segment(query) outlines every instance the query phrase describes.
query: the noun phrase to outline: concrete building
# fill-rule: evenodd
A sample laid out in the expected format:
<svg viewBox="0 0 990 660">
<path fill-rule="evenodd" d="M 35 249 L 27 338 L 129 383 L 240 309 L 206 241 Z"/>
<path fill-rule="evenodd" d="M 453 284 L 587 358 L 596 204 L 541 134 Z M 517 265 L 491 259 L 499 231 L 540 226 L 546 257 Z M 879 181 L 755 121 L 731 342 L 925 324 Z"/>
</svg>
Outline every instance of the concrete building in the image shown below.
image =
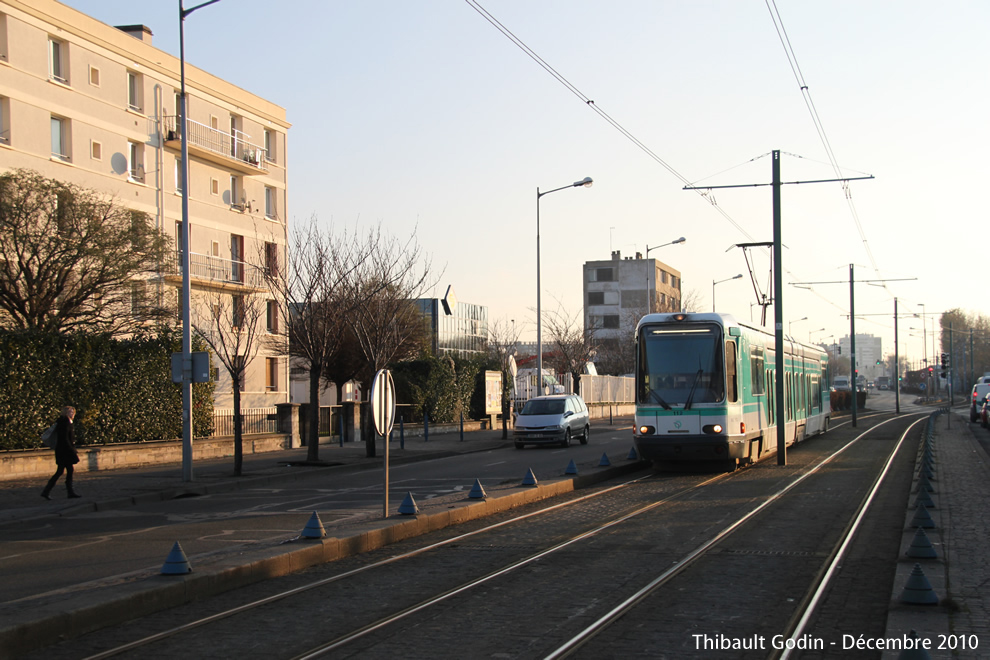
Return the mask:
<svg viewBox="0 0 990 660">
<path fill-rule="evenodd" d="M 655 259 L 644 259 L 638 251 L 634 257 L 622 258 L 619 251 L 612 251 L 610 261 L 588 261 L 583 266 L 584 324 L 586 331 L 591 331 L 600 342 L 630 339 L 640 318 L 647 313 L 674 311 L 679 311 L 682 299 L 680 272 L 666 264 Z"/>
<path fill-rule="evenodd" d="M 53 178 L 115 196 L 120 203 L 149 214 L 176 246 L 172 263 L 146 283 L 150 294 L 176 297 L 182 282 L 178 249 L 182 216 L 179 103 L 180 64 L 177 58 L 152 46 L 152 30 L 140 25 L 114 28 L 53 0 L 0 0 L 0 170 L 27 168 Z M 237 310 L 250 296 L 268 307 L 259 320 L 267 332 L 278 333 L 279 304 L 266 287 L 262 270 L 284 263 L 287 228 L 287 128 L 285 109 L 186 63 L 188 110 L 190 247 L 193 304 L 202 307 L 210 297 L 223 296 L 229 310 Z M 263 351 L 250 365 L 242 395 L 244 408 L 269 406 L 288 400 L 288 362 L 286 356 Z M 231 383 L 221 368 L 216 393 L 217 408 L 231 407 Z"/>
<path fill-rule="evenodd" d="M 878 375 L 885 375 L 884 367 L 882 363 L 883 358 L 881 337 L 858 333 L 855 337 L 856 345 L 856 366 L 858 373 L 868 381 L 873 381 Z M 851 357 L 851 344 L 849 335 L 839 339 L 840 355 L 847 358 Z M 881 365 L 877 366 L 877 361 L 881 361 Z"/>
<path fill-rule="evenodd" d="M 487 350 L 488 330 L 487 307 L 459 301 L 447 302 L 446 307 L 443 299 L 429 298 L 417 300 L 417 305 L 427 319 L 430 330 L 433 355 L 455 354 L 465 357 L 482 354 Z M 448 315 L 447 308 L 451 311 Z"/>
</svg>

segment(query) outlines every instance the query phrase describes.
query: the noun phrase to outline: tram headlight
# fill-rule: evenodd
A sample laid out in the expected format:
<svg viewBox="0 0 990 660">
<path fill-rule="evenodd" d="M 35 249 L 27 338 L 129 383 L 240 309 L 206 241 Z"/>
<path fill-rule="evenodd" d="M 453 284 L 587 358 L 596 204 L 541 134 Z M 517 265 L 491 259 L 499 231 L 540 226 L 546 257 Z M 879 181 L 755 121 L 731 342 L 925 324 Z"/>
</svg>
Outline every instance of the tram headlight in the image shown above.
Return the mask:
<svg viewBox="0 0 990 660">
<path fill-rule="evenodd" d="M 702 428 L 703 432 L 707 434 L 721 434 L 723 431 L 723 426 L 720 424 L 714 424 L 712 425 L 707 425 Z"/>
<path fill-rule="evenodd" d="M 651 426 L 644 425 L 644 426 L 639 427 L 639 435 L 651 435 L 655 434 L 655 427 Z"/>
</svg>

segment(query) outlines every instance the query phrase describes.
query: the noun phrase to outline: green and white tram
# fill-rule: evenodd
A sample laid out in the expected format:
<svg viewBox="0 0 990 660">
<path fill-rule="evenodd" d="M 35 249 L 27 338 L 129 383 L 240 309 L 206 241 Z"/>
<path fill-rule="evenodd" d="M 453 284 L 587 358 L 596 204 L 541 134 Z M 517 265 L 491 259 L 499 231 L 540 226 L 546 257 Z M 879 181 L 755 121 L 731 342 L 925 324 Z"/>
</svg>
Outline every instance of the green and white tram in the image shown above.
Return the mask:
<svg viewBox="0 0 990 660">
<path fill-rule="evenodd" d="M 655 463 L 673 461 L 726 461 L 731 466 L 753 463 L 777 451 L 776 424 L 784 423 L 787 445 L 828 430 L 831 412 L 828 382 L 828 355 L 818 347 L 784 338 L 784 409 L 780 415 L 775 403 L 776 350 L 774 333 L 736 321 L 731 315 L 712 313 L 667 313 L 646 315 L 637 325 L 636 412 L 634 435 L 638 455 Z"/>
</svg>

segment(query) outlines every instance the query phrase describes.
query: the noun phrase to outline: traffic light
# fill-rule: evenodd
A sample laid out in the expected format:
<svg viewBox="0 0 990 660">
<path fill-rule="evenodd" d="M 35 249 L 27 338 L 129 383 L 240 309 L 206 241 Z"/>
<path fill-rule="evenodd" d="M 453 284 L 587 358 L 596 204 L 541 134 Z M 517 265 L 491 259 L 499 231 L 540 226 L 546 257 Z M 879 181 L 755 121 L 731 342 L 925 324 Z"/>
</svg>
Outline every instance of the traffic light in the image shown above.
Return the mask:
<svg viewBox="0 0 990 660">
<path fill-rule="evenodd" d="M 876 365 L 879 366 L 881 365 L 881 360 L 877 359 L 879 360 L 876 360 Z"/>
</svg>

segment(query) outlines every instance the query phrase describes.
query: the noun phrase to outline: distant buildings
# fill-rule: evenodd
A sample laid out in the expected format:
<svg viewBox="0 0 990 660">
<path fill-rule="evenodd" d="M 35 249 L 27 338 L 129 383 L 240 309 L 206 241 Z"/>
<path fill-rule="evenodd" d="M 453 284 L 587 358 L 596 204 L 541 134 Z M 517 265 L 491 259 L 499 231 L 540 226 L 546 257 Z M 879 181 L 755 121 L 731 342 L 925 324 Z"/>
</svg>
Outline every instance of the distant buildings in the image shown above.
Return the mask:
<svg viewBox="0 0 990 660">
<path fill-rule="evenodd" d="M 875 380 L 878 375 L 892 375 L 886 372 L 886 367 L 883 362 L 882 339 L 873 335 L 861 334 L 855 334 L 856 350 L 856 368 L 859 375 L 865 377 L 867 381 Z M 850 336 L 839 339 L 840 357 L 851 358 L 851 347 Z M 879 360 L 880 365 L 876 365 Z"/>
<path fill-rule="evenodd" d="M 679 311 L 682 301 L 680 272 L 666 264 L 655 259 L 644 259 L 641 253 L 623 259 L 619 251 L 612 251 L 610 261 L 588 261 L 583 266 L 584 323 L 586 331 L 591 332 L 600 344 L 618 341 L 631 341 L 636 325 L 643 315 L 654 312 Z"/>
<path fill-rule="evenodd" d="M 455 354 L 464 357 L 481 354 L 487 350 L 488 330 L 488 307 L 449 299 L 446 307 L 443 299 L 429 298 L 416 300 L 416 303 L 428 321 L 430 332 L 432 350 L 434 355 Z M 446 308 L 449 307 L 449 315 Z"/>
<path fill-rule="evenodd" d="M 115 196 L 120 203 L 149 214 L 161 232 L 174 240 L 174 258 L 148 282 L 135 282 L 135 300 L 152 295 L 176 298 L 181 285 L 180 244 L 182 213 L 179 101 L 180 60 L 152 45 L 152 31 L 141 25 L 114 28 L 53 0 L 0 1 L 0 169 L 28 168 L 45 176 Z M 287 130 L 285 109 L 187 63 L 190 247 L 193 305 L 207 294 L 221 293 L 234 315 L 248 296 L 262 298 L 268 313 L 262 315 L 263 332 L 278 333 L 279 304 L 264 284 L 263 269 L 280 268 L 285 262 L 287 223 Z M 288 363 L 287 356 L 264 350 L 249 366 L 242 394 L 243 407 L 265 407 L 288 400 Z M 222 368 L 215 396 L 217 407 L 232 407 L 232 384 Z"/>
</svg>

